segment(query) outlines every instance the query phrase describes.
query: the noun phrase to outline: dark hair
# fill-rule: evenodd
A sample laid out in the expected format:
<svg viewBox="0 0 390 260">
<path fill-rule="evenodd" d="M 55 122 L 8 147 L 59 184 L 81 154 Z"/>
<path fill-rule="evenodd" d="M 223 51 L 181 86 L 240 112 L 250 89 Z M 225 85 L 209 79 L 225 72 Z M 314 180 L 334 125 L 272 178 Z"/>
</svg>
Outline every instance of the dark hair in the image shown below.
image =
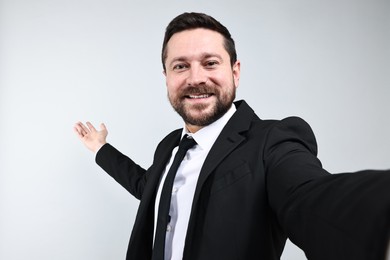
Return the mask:
<svg viewBox="0 0 390 260">
<path fill-rule="evenodd" d="M 167 56 L 167 44 L 171 37 L 176 33 L 188 30 L 199 28 L 203 28 L 218 32 L 224 37 L 224 47 L 230 56 L 230 60 L 232 67 L 237 59 L 237 57 L 234 40 L 232 38 L 230 33 L 227 28 L 211 16 L 201 13 L 190 12 L 192 13 L 184 13 L 174 18 L 168 25 L 166 29 L 162 49 L 162 54 L 161 54 L 163 69 L 166 70 L 165 63 Z"/>
</svg>

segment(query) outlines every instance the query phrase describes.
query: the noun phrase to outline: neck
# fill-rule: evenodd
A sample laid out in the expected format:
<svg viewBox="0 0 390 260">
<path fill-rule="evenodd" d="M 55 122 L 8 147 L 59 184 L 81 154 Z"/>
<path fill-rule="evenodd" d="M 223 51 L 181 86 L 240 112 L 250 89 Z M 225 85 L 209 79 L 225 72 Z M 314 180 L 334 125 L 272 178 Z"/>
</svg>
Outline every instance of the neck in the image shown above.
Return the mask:
<svg viewBox="0 0 390 260">
<path fill-rule="evenodd" d="M 190 133 L 195 133 L 204 127 L 202 126 L 193 125 L 186 123 L 185 125 L 187 129 Z"/>
</svg>

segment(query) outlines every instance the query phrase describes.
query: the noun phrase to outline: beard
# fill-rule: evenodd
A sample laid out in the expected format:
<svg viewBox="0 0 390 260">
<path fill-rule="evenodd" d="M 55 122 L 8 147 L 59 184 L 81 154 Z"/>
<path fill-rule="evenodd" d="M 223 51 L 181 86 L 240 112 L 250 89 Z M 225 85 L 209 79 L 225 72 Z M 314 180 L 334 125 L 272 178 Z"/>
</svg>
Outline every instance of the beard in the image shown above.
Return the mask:
<svg viewBox="0 0 390 260">
<path fill-rule="evenodd" d="M 209 125 L 217 120 L 223 116 L 230 108 L 235 98 L 236 94 L 236 88 L 233 83 L 229 88 L 222 92 L 220 87 L 212 85 L 189 86 L 178 92 L 176 96 L 171 96 L 168 92 L 168 98 L 171 104 L 174 109 L 182 118 L 186 124 L 203 127 Z M 186 103 L 186 99 L 191 95 L 201 95 L 204 94 L 211 94 L 217 100 L 211 104 L 190 104 Z"/>
</svg>

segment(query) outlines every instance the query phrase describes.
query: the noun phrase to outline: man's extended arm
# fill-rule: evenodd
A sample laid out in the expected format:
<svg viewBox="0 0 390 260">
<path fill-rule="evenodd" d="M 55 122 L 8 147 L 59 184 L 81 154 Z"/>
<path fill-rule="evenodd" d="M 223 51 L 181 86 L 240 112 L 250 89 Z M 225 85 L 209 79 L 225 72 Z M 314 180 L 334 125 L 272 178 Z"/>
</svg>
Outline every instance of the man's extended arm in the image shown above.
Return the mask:
<svg viewBox="0 0 390 260">
<path fill-rule="evenodd" d="M 99 131 L 88 121 L 85 125 L 79 121 L 74 127 L 74 130 L 80 139 L 88 149 L 96 154 L 96 162 L 112 177 L 135 197 L 140 199 L 142 195 L 144 185 L 146 180 L 144 174 L 147 171 L 135 163 L 129 158 L 114 148 L 114 147 L 107 143 L 106 138 L 108 134 L 106 126 L 102 123 Z"/>
<path fill-rule="evenodd" d="M 282 121 L 271 130 L 265 150 L 265 160 L 267 167 L 267 188 L 271 207 L 277 215 L 279 222 L 292 242 L 299 246 L 305 253 L 308 259 L 324 260 L 331 259 L 335 260 L 348 259 L 362 260 L 373 259 L 383 260 L 389 237 L 390 207 L 390 171 L 364 171 L 356 173 L 329 174 L 324 170 L 316 156 L 317 150 L 314 136 L 309 126 L 301 120 L 293 118 Z"/>
</svg>

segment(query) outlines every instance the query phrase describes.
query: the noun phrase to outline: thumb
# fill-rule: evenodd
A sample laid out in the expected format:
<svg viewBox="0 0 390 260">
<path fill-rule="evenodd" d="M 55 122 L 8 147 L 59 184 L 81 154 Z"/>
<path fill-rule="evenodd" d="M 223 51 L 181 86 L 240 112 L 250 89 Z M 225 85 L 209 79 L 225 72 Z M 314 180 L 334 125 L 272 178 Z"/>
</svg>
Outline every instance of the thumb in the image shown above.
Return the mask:
<svg viewBox="0 0 390 260">
<path fill-rule="evenodd" d="M 104 131 L 107 131 L 107 129 L 104 123 L 101 123 L 100 125 L 100 129 Z"/>
</svg>

